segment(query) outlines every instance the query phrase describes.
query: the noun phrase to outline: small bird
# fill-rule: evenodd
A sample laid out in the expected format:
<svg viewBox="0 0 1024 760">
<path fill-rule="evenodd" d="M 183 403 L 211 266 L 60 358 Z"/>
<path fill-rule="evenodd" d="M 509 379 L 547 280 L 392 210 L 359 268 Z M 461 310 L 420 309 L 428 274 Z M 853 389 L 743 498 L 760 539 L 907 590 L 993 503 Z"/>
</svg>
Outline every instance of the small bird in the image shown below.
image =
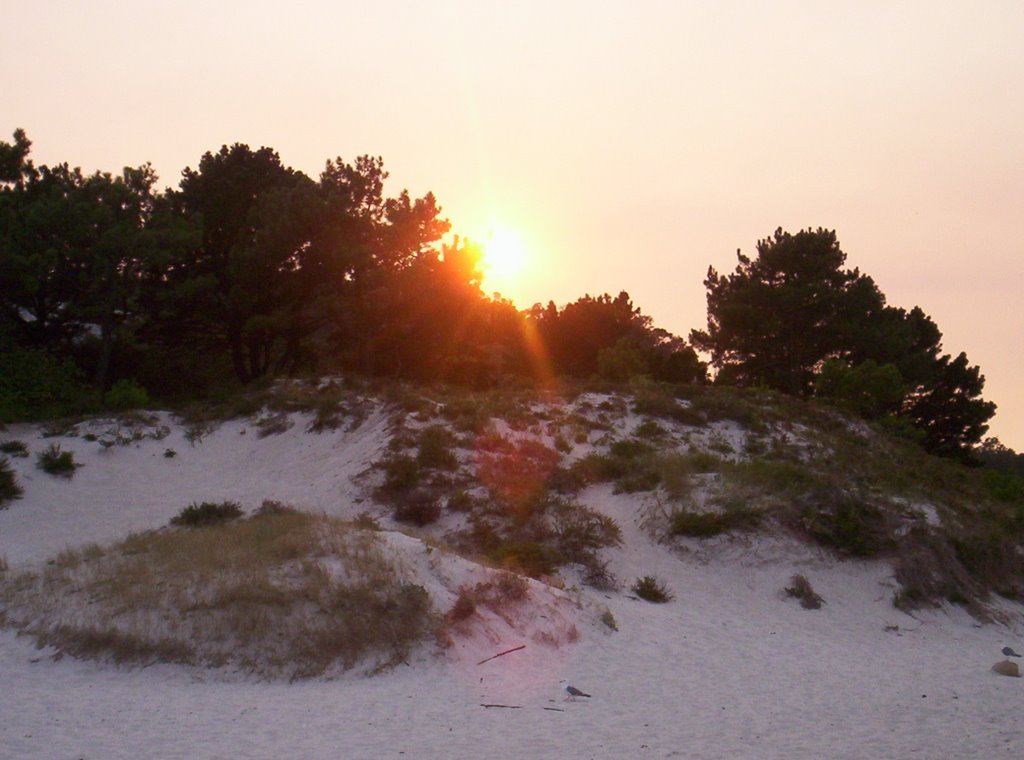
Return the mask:
<svg viewBox="0 0 1024 760">
<path fill-rule="evenodd" d="M 569 684 L 567 679 L 562 679 L 561 683 L 564 687 L 568 695 L 565 701 L 576 701 L 576 697 L 584 697 L 591 698 L 591 695 L 586 693 L 575 687 Z"/>
<path fill-rule="evenodd" d="M 1015 657 L 1020 658 L 1023 656 L 1016 652 L 1010 647 L 1006 647 L 1002 648 L 1001 653 L 1008 657 Z"/>
</svg>

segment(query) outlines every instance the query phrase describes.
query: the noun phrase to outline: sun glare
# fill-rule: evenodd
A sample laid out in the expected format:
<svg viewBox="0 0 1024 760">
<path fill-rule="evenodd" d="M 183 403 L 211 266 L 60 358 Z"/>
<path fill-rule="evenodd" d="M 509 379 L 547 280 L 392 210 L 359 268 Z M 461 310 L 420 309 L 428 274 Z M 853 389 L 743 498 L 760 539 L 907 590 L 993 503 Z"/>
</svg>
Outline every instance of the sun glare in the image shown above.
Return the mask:
<svg viewBox="0 0 1024 760">
<path fill-rule="evenodd" d="M 482 262 L 485 275 L 496 280 L 504 283 L 518 275 L 525 265 L 527 256 L 526 248 L 521 238 L 512 231 L 505 229 L 496 229 L 488 235 L 483 245 L 484 251 Z"/>
</svg>

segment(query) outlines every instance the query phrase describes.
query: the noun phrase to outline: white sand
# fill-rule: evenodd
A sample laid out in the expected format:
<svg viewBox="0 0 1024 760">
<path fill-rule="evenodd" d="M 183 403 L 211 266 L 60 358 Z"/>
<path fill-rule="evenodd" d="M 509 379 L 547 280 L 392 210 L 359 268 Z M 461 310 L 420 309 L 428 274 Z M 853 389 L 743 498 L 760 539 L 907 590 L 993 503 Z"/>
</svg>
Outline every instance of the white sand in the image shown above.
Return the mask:
<svg viewBox="0 0 1024 760">
<path fill-rule="evenodd" d="M 988 758 L 1024 756 L 1024 681 L 989 672 L 1004 643 L 1024 650 L 1021 625 L 979 625 L 956 608 L 908 616 L 892 608 L 890 572 L 882 563 L 841 563 L 778 539 L 698 545 L 680 553 L 651 541 L 641 528 L 645 501 L 594 487 L 580 497 L 588 504 L 619 519 L 626 543 L 606 556 L 625 586 L 641 574 L 659 576 L 676 596 L 668 605 L 653 605 L 620 593 L 552 589 L 531 583 L 535 605 L 509 624 L 490 615 L 446 652 L 421 651 L 408 665 L 372 678 L 356 675 L 290 684 L 258 681 L 243 675 L 176 666 L 129 669 L 57 657 L 8 631 L 0 633 L 0 758 L 489 758 Z M 249 424 L 228 423 L 192 448 L 173 424 L 169 438 L 105 450 L 80 438 L 56 439 L 84 465 L 69 482 L 35 470 L 34 455 L 48 444 L 33 427 L 13 427 L 0 437 L 25 440 L 33 457 L 11 461 L 27 494 L 0 513 L 0 553 L 13 565 L 44 560 L 70 544 L 113 541 L 134 530 L 160 527 L 190 501 L 235 499 L 251 510 L 267 497 L 315 511 L 351 516 L 370 508 L 351 479 L 379 456 L 387 441 L 387 419 L 377 413 L 355 431 L 305 435 L 303 419 L 285 434 L 259 439 Z M 486 577 L 486 571 L 395 533 L 390 542 L 443 608 L 459 584 Z M 805 611 L 781 592 L 794 572 L 804 573 L 828 604 L 820 611 Z M 558 684 L 564 677 L 594 698 L 567 703 Z M 477 666 L 478 660 L 520 644 L 527 648 Z M 607 606 L 620 629 L 613 633 L 597 619 Z M 571 625 L 580 633 L 576 643 L 566 641 Z"/>
</svg>

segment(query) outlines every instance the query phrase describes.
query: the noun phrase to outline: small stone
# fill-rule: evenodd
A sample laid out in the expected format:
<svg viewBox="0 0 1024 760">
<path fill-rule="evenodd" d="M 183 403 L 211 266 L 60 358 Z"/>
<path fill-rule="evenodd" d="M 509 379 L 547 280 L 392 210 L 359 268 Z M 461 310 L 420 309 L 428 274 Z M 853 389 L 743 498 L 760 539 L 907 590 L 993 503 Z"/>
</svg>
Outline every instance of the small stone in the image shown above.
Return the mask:
<svg viewBox="0 0 1024 760">
<path fill-rule="evenodd" d="M 1003 660 L 993 664 L 992 671 L 993 671 L 1001 675 L 1015 677 L 1021 677 L 1020 669 L 1017 663 L 1007 660 Z"/>
</svg>

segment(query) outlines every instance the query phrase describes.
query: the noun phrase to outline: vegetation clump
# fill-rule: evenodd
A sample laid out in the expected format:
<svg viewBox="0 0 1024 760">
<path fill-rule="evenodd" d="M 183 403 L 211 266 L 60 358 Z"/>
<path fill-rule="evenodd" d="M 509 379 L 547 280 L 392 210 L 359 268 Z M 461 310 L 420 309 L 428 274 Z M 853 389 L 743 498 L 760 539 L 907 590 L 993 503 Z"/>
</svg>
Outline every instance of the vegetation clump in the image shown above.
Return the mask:
<svg viewBox="0 0 1024 760">
<path fill-rule="evenodd" d="M 815 592 L 808 579 L 803 574 L 796 574 L 791 577 L 789 586 L 784 589 L 787 596 L 799 600 L 802 608 L 807 609 L 820 609 L 825 602 L 823 598 Z"/>
<path fill-rule="evenodd" d="M 23 441 L 15 440 L 7 440 L 0 443 L 0 454 L 5 454 L 9 456 L 23 458 L 28 457 L 29 453 L 27 445 Z"/>
<path fill-rule="evenodd" d="M 11 501 L 21 498 L 24 492 L 21 486 L 18 484 L 16 476 L 8 460 L 4 457 L 0 457 L 0 509 L 5 509 Z"/>
<path fill-rule="evenodd" d="M 37 466 L 45 472 L 49 474 L 70 479 L 80 465 L 74 462 L 73 452 L 67 451 L 62 451 L 59 444 L 51 444 L 48 448 L 38 454 L 37 459 Z"/>
<path fill-rule="evenodd" d="M 762 518 L 762 512 L 742 505 L 719 512 L 700 512 L 684 509 L 675 511 L 671 516 L 670 532 L 675 535 L 703 538 L 711 537 L 735 530 L 751 529 L 757 526 Z"/>
<path fill-rule="evenodd" d="M 632 592 L 638 597 L 647 601 L 654 603 L 666 603 L 672 600 L 674 596 L 668 589 L 663 582 L 652 576 L 647 575 L 637 579 L 631 587 Z"/>
<path fill-rule="evenodd" d="M 240 505 L 232 501 L 225 501 L 217 503 L 209 502 L 193 503 L 181 510 L 178 515 L 171 519 L 170 524 L 181 527 L 199 528 L 220 525 L 242 517 L 244 513 Z"/>
<path fill-rule="evenodd" d="M 35 572 L 0 578 L 0 600 L 5 606 L 6 624 L 72 655 L 135 664 L 173 662 L 237 668 L 267 677 L 306 678 L 362 665 L 373 670 L 403 662 L 411 648 L 430 638 L 437 628 L 429 597 L 421 586 L 406 583 L 375 532 L 360 530 L 338 520 L 297 513 L 272 513 L 213 528 L 139 534 L 108 547 L 67 552 Z M 73 608 L 81 610 L 70 623 L 64 611 Z M 91 604 L 75 608 L 75 599 L 90 598 Z"/>
</svg>

